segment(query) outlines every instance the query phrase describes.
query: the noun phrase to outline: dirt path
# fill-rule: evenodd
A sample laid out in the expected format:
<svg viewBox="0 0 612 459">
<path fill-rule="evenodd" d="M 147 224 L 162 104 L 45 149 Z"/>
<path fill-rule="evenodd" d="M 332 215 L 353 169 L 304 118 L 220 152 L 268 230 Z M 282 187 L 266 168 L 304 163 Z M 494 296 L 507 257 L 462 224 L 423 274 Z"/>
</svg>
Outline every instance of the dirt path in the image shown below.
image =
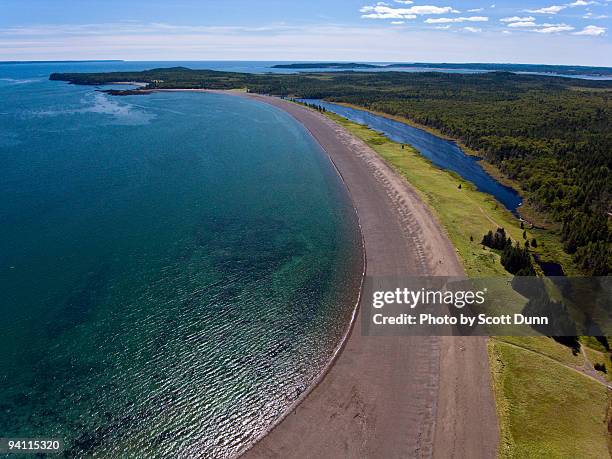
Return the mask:
<svg viewBox="0 0 612 459">
<path fill-rule="evenodd" d="M 545 354 L 527 347 L 519 345 L 502 340 L 498 340 L 499 343 L 519 349 L 539 356 L 553 362 L 594 381 L 612 390 L 612 383 L 610 383 L 597 373 L 593 366 L 590 362 L 584 350 L 584 346 L 581 345 L 581 354 L 584 360 L 582 368 L 570 365 L 559 361 Z"/>
<path fill-rule="evenodd" d="M 245 454 L 246 458 L 415 458 L 430 457 L 451 458 L 494 458 L 498 439 L 498 430 L 489 372 L 485 338 L 427 337 L 362 337 L 359 313 L 356 324 L 341 354 L 326 376 L 290 414 Z M 287 101 L 263 96 L 247 95 L 252 98 L 280 108 L 293 116 L 308 129 L 329 155 L 348 187 L 358 214 L 364 238 L 368 276 L 464 275 L 455 250 L 436 220 L 414 190 L 385 163 L 371 148 L 325 116 Z"/>
</svg>

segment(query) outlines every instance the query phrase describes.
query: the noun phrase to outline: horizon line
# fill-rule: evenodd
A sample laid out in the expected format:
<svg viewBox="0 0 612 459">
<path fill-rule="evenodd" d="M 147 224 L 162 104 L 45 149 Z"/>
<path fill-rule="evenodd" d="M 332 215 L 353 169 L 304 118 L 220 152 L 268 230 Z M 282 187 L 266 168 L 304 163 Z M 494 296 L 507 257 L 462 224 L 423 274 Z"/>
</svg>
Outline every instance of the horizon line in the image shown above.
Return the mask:
<svg viewBox="0 0 612 459">
<path fill-rule="evenodd" d="M 121 59 L 77 59 L 73 60 L 69 59 L 33 60 L 0 60 L 0 64 L 57 63 L 83 63 L 106 62 L 260 62 L 264 63 L 277 62 L 285 62 L 298 64 L 302 63 L 341 64 L 402 64 L 438 64 L 442 65 L 446 64 L 455 65 L 463 64 L 468 65 L 507 65 L 540 66 L 572 67 L 593 68 L 601 68 L 612 69 L 612 66 L 602 65 L 562 64 L 536 63 L 481 61 L 443 61 L 375 61 L 353 60 L 277 60 L 241 59 L 202 59 L 198 60 L 188 59 L 145 59 L 141 60 Z"/>
</svg>

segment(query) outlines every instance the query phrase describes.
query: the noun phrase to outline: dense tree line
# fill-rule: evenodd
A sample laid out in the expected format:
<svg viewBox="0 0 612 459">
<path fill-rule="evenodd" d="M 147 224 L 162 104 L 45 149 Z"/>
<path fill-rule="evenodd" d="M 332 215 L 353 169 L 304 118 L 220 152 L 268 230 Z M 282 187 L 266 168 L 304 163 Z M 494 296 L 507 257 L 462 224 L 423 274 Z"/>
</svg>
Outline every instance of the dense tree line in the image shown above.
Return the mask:
<svg viewBox="0 0 612 459">
<path fill-rule="evenodd" d="M 324 107 L 319 104 L 310 103 L 304 102 L 299 101 L 295 99 L 294 99 L 291 101 L 297 102 L 303 105 L 312 109 L 320 112 L 323 113 L 327 111 Z"/>
<path fill-rule="evenodd" d="M 182 68 L 135 72 L 55 75 L 51 78 L 87 84 L 97 84 L 114 81 L 145 81 L 153 88 L 212 88 L 217 89 L 246 88 L 254 92 L 302 98 L 316 98 L 350 103 L 392 115 L 402 116 L 436 129 L 482 153 L 485 159 L 499 167 L 505 175 L 519 183 L 532 207 L 550 216 L 559 226 L 565 249 L 585 271 L 597 275 L 612 273 L 612 233 L 610 219 L 612 209 L 612 82 L 511 74 L 506 72 L 471 75 L 439 73 L 373 72 L 336 72 L 313 74 L 263 75 L 191 70 Z"/>
<path fill-rule="evenodd" d="M 506 236 L 504 228 L 498 228 L 494 234 L 491 230 L 483 237 L 481 244 L 490 248 L 497 250 L 505 250 L 506 246 L 512 244 L 511 238 Z"/>
<path fill-rule="evenodd" d="M 507 236 L 503 228 L 498 228 L 495 233 L 491 231 L 484 235 L 481 243 L 485 246 L 501 252 L 501 263 L 509 273 L 519 276 L 534 276 L 535 272 L 529 250 L 529 244 L 527 241 L 522 248 L 518 241 L 513 245 L 511 238 Z"/>
</svg>

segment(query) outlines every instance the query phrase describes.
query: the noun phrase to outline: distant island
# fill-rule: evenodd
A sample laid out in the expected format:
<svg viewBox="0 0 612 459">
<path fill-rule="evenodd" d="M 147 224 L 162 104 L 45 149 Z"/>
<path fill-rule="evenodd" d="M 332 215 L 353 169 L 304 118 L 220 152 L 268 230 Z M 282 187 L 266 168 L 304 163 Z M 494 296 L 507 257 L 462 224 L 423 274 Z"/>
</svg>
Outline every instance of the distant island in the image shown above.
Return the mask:
<svg viewBox="0 0 612 459">
<path fill-rule="evenodd" d="M 279 64 L 272 66 L 272 68 L 283 69 L 337 69 L 341 70 L 354 69 L 381 68 L 391 68 L 398 64 L 381 65 L 361 63 L 294 63 L 292 64 Z"/>
<path fill-rule="evenodd" d="M 90 63 L 101 62 L 105 63 L 120 62 L 126 62 L 123 60 L 51 60 L 47 61 L 45 60 L 35 60 L 33 61 L 0 61 L 0 65 L 15 64 L 40 64 L 73 63 Z"/>
<path fill-rule="evenodd" d="M 293 63 L 289 64 L 277 64 L 271 68 L 282 69 L 307 70 L 318 69 L 340 70 L 361 69 L 402 69 L 411 68 L 461 70 L 490 71 L 503 71 L 515 73 L 529 72 L 530 73 L 546 73 L 571 76 L 575 75 L 598 76 L 612 76 L 612 68 L 606 67 L 572 66 L 556 65 L 534 64 L 506 64 L 484 63 L 402 63 L 380 64 L 358 63 Z"/>
</svg>

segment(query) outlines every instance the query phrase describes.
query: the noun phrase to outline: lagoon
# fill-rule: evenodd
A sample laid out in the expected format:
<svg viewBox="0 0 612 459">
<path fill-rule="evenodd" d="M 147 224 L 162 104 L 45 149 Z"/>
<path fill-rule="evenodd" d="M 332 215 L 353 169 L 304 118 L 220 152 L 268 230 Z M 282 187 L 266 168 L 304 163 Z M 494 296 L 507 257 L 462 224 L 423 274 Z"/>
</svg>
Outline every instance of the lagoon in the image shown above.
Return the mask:
<svg viewBox="0 0 612 459">
<path fill-rule="evenodd" d="M 368 126 L 370 128 L 383 134 L 395 142 L 411 145 L 435 165 L 441 168 L 455 173 L 475 185 L 478 190 L 492 195 L 509 210 L 516 214 L 518 208 L 522 202 L 520 195 L 513 189 L 502 184 L 486 172 L 480 163 L 480 159 L 466 154 L 456 143 L 439 137 L 426 131 L 386 117 L 374 114 L 370 112 L 317 99 L 300 99 L 301 102 L 318 105 L 351 121 Z"/>
</svg>

